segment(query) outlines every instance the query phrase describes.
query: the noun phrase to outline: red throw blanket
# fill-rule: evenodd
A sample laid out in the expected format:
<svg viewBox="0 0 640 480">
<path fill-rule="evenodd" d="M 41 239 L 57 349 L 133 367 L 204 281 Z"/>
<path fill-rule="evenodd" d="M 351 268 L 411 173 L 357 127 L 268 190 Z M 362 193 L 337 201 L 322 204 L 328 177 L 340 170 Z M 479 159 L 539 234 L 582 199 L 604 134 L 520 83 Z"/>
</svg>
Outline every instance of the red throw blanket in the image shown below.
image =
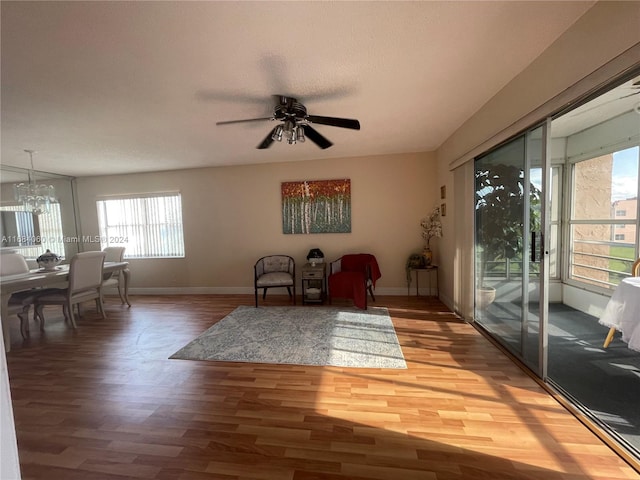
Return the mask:
<svg viewBox="0 0 640 480">
<path fill-rule="evenodd" d="M 331 297 L 342 298 L 349 298 L 353 299 L 355 305 L 359 308 L 366 309 L 366 274 L 368 265 L 371 273 L 371 279 L 374 287 L 377 280 L 382 276 L 375 256 L 368 254 L 351 254 L 342 256 L 341 265 L 341 272 L 336 273 L 329 276 L 329 289 Z"/>
</svg>

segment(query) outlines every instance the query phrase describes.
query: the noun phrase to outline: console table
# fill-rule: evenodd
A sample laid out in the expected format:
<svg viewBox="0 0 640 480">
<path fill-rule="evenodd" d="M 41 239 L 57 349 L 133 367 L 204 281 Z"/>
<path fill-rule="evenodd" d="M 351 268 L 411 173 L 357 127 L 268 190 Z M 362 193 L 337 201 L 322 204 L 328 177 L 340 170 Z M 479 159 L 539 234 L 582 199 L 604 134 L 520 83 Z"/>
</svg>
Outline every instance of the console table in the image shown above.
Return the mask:
<svg viewBox="0 0 640 480">
<path fill-rule="evenodd" d="M 416 296 L 419 296 L 419 283 L 420 273 L 426 272 L 428 279 L 428 292 L 430 296 L 432 289 L 432 276 L 435 272 L 436 297 L 439 297 L 439 289 L 438 268 L 437 264 L 424 267 L 407 267 L 407 294 L 410 295 L 411 273 L 415 271 L 416 283 Z"/>
<path fill-rule="evenodd" d="M 306 263 L 301 269 L 302 283 L 302 300 L 303 304 L 310 303 L 323 303 L 326 297 L 326 263 L 317 263 L 314 265 L 310 263 Z"/>
</svg>

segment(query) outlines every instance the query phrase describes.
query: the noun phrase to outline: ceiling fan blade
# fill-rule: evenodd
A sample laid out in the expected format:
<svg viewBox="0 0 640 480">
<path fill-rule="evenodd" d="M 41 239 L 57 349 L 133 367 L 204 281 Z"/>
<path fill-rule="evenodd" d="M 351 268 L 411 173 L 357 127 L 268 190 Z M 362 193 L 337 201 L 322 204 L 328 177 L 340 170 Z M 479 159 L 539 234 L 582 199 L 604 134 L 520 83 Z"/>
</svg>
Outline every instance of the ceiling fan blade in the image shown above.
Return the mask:
<svg viewBox="0 0 640 480">
<path fill-rule="evenodd" d="M 237 120 L 228 121 L 216 122 L 216 125 L 222 125 L 233 124 L 250 122 L 261 121 L 269 120 L 273 120 L 275 119 L 271 116 L 272 117 L 257 118 L 253 119 Z"/>
<path fill-rule="evenodd" d="M 274 133 L 277 127 L 274 127 L 259 145 L 256 149 L 265 149 L 270 147 L 274 140 L 273 140 L 272 136 Z"/>
<path fill-rule="evenodd" d="M 308 115 L 305 119 L 311 122 L 315 123 L 357 130 L 360 130 L 360 124 L 358 120 L 341 118 L 329 117 L 322 116 Z"/>
<path fill-rule="evenodd" d="M 303 127 L 305 132 L 305 136 L 312 141 L 318 145 L 322 149 L 330 148 L 333 144 L 326 138 L 308 124 L 304 124 Z"/>
</svg>

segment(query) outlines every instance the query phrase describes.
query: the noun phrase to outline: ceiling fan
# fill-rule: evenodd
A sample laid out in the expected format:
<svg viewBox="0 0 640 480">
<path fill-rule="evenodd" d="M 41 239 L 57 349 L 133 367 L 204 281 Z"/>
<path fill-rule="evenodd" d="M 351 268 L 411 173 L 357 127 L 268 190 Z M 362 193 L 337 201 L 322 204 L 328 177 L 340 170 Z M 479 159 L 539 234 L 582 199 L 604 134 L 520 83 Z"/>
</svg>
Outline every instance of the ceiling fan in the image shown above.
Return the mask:
<svg viewBox="0 0 640 480">
<path fill-rule="evenodd" d="M 624 96 L 620 97 L 620 99 L 629 97 L 640 94 L 640 79 L 638 79 L 631 84 L 630 89 L 633 90 L 639 90 L 637 91 Z"/>
<path fill-rule="evenodd" d="M 349 129 L 360 130 L 360 124 L 358 120 L 323 116 L 309 115 L 304 105 L 299 102 L 296 98 L 278 95 L 278 102 L 275 106 L 272 116 L 260 118 L 217 122 L 216 125 L 222 125 L 269 120 L 281 122 L 269 132 L 262 142 L 258 145 L 257 149 L 266 149 L 275 141 L 281 142 L 284 137 L 289 145 L 304 142 L 307 137 L 322 149 L 330 148 L 334 144 L 309 125 L 313 123 L 327 125 Z"/>
</svg>

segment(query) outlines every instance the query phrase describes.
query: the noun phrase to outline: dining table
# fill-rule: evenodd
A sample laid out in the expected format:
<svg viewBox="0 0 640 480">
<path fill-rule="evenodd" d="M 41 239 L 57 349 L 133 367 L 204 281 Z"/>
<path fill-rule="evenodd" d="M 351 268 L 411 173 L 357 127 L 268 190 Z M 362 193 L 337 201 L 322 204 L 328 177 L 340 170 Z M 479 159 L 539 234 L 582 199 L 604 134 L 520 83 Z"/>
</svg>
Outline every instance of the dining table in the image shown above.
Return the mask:
<svg viewBox="0 0 640 480">
<path fill-rule="evenodd" d="M 604 348 L 608 347 L 612 340 L 616 331 L 622 332 L 622 340 L 628 344 L 628 348 L 636 351 L 640 351 L 640 277 L 629 277 L 622 280 L 616 288 L 599 320 L 599 323 L 610 328 L 609 332 L 604 343 Z"/>
<path fill-rule="evenodd" d="M 69 269 L 69 264 L 57 266 L 54 270 L 34 269 L 27 272 L 13 275 L 0 276 L 0 294 L 1 300 L 0 313 L 0 317 L 5 348 L 5 352 L 9 352 L 11 347 L 10 334 L 10 319 L 8 313 L 9 300 L 12 294 L 17 292 L 26 291 L 36 288 L 64 288 L 68 285 Z M 103 268 L 103 273 L 113 273 L 122 272 L 124 297 L 127 304 L 130 306 L 128 295 L 128 290 L 130 275 L 129 262 L 105 262 Z"/>
</svg>

